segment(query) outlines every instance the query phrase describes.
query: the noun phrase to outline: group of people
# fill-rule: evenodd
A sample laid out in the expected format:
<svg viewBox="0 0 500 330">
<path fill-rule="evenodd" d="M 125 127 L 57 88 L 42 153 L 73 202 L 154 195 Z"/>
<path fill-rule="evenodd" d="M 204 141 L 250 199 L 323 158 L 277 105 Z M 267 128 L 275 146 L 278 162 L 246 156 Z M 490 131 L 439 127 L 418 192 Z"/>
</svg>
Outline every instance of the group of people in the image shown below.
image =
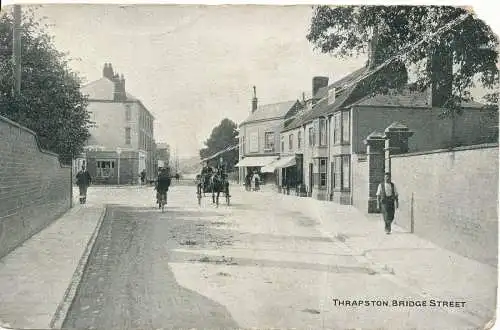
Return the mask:
<svg viewBox="0 0 500 330">
<path fill-rule="evenodd" d="M 245 180 L 245 186 L 247 191 L 257 191 L 260 189 L 260 185 L 261 179 L 259 174 L 256 169 L 252 172 L 250 172 L 246 175 Z"/>
<path fill-rule="evenodd" d="M 196 181 L 198 189 L 198 193 L 202 193 L 201 190 L 209 184 L 209 180 L 215 175 L 223 182 L 227 182 L 228 178 L 226 167 L 222 161 L 215 167 L 209 166 L 208 162 L 204 162 L 202 168 L 201 173 L 196 176 Z"/>
<path fill-rule="evenodd" d="M 376 195 L 377 197 L 377 207 L 382 213 L 385 225 L 385 233 L 391 234 L 391 225 L 394 219 L 394 215 L 399 203 L 397 190 L 391 179 L 390 173 L 385 173 L 384 182 L 379 184 Z M 79 188 L 79 199 L 81 205 L 86 203 L 87 190 L 92 182 L 91 176 L 83 164 L 81 169 L 76 175 L 76 183 Z M 157 202 L 159 205 L 159 199 L 161 195 L 167 192 L 171 184 L 171 173 L 168 167 L 160 167 L 158 173 L 158 178 L 155 185 Z M 205 162 L 200 175 L 196 176 L 199 181 L 209 177 L 214 173 L 218 173 L 224 181 L 228 178 L 223 166 L 219 166 L 215 169 L 211 167 Z M 247 173 L 245 185 L 248 190 L 259 191 L 260 177 L 257 171 Z M 200 184 L 197 189 L 201 189 Z"/>
</svg>

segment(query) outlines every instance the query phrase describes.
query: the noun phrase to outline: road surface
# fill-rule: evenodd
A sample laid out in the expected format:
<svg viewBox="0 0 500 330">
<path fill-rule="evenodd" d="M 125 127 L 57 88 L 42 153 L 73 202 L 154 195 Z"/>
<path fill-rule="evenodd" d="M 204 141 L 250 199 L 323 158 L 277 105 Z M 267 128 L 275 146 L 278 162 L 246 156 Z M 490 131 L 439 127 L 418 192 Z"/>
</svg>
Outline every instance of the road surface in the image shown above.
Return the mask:
<svg viewBox="0 0 500 330">
<path fill-rule="evenodd" d="M 101 198 L 110 203 L 76 296 L 64 323 L 63 328 L 109 329 L 216 328 L 311 328 L 315 329 L 336 328 L 418 328 L 452 329 L 467 326 L 461 319 L 440 309 L 377 306 L 377 301 L 408 300 L 419 300 L 407 287 L 391 281 L 390 275 L 373 269 L 348 250 L 340 238 L 327 237 L 319 230 L 317 221 L 298 206 L 280 202 L 279 197 L 272 197 L 264 192 L 245 192 L 233 188 L 231 205 L 213 206 L 207 195 L 198 207 L 194 187 L 187 184 L 176 184 L 169 191 L 169 202 L 165 214 L 153 206 L 151 187 L 100 189 L 99 196 L 93 196 L 89 190 L 89 198 Z M 374 300 L 373 306 L 345 306 L 340 300 Z"/>
</svg>

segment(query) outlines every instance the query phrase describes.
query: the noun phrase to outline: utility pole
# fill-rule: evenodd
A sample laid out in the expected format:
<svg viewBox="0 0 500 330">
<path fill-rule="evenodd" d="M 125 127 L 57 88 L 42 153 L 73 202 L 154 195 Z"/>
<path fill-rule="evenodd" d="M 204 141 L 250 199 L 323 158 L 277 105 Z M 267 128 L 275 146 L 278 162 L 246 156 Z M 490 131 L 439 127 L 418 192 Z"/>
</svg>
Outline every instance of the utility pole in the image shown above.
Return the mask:
<svg viewBox="0 0 500 330">
<path fill-rule="evenodd" d="M 21 34 L 22 30 L 21 25 L 21 5 L 14 5 L 13 15 L 14 17 L 13 42 L 13 54 L 14 66 L 13 70 L 14 82 L 14 86 L 13 90 L 15 95 L 20 95 L 21 87 Z"/>
</svg>

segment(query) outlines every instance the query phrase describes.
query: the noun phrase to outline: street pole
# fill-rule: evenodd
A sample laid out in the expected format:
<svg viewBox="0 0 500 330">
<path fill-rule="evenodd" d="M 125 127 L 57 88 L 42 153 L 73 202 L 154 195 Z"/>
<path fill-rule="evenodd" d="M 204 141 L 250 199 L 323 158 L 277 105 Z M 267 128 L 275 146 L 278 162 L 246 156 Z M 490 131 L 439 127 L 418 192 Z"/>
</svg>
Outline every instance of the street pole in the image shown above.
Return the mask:
<svg viewBox="0 0 500 330">
<path fill-rule="evenodd" d="M 14 5 L 14 18 L 13 41 L 13 54 L 14 66 L 13 70 L 14 82 L 14 95 L 20 95 L 21 85 L 21 30 L 22 32 L 21 23 L 21 5 Z"/>
<path fill-rule="evenodd" d="M 116 151 L 117 153 L 118 158 L 117 161 L 117 185 L 120 185 L 120 165 L 121 153 L 121 149 L 119 148 L 118 147 Z"/>
</svg>

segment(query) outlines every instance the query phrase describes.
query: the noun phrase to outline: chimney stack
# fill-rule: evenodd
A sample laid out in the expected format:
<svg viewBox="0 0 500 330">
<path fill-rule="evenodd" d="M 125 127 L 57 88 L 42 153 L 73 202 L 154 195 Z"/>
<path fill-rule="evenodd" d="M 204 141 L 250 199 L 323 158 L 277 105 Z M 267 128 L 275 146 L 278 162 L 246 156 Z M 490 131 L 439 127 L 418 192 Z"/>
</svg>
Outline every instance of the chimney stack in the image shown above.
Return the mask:
<svg viewBox="0 0 500 330">
<path fill-rule="evenodd" d="M 126 96 L 125 81 L 123 73 L 121 76 L 120 83 L 121 92 L 122 96 L 121 94 L 123 100 L 126 100 L 127 98 Z"/>
<path fill-rule="evenodd" d="M 368 61 L 367 65 L 368 69 L 372 69 L 376 67 L 377 61 L 376 55 L 377 55 L 378 32 L 378 27 L 376 24 L 373 29 L 372 39 L 370 41 L 368 47 Z"/>
<path fill-rule="evenodd" d="M 440 44 L 437 48 L 430 50 L 428 60 L 428 70 L 430 77 L 429 106 L 434 107 L 443 107 L 452 94 L 453 82 L 453 54 L 451 50 L 444 45 Z"/>
<path fill-rule="evenodd" d="M 113 80 L 114 75 L 113 70 L 111 63 L 105 63 L 103 70 L 103 77 L 107 78 L 111 80 Z"/>
<path fill-rule="evenodd" d="M 253 94 L 252 105 L 252 113 L 254 113 L 257 109 L 258 104 L 258 100 L 256 96 L 256 88 L 257 87 L 253 86 L 254 96 Z"/>
<path fill-rule="evenodd" d="M 315 76 L 317 77 L 313 77 L 312 84 L 312 96 L 313 100 L 316 99 L 320 98 L 316 95 L 320 88 L 327 87 L 328 85 L 329 78 L 328 77 L 320 76 Z"/>
</svg>

